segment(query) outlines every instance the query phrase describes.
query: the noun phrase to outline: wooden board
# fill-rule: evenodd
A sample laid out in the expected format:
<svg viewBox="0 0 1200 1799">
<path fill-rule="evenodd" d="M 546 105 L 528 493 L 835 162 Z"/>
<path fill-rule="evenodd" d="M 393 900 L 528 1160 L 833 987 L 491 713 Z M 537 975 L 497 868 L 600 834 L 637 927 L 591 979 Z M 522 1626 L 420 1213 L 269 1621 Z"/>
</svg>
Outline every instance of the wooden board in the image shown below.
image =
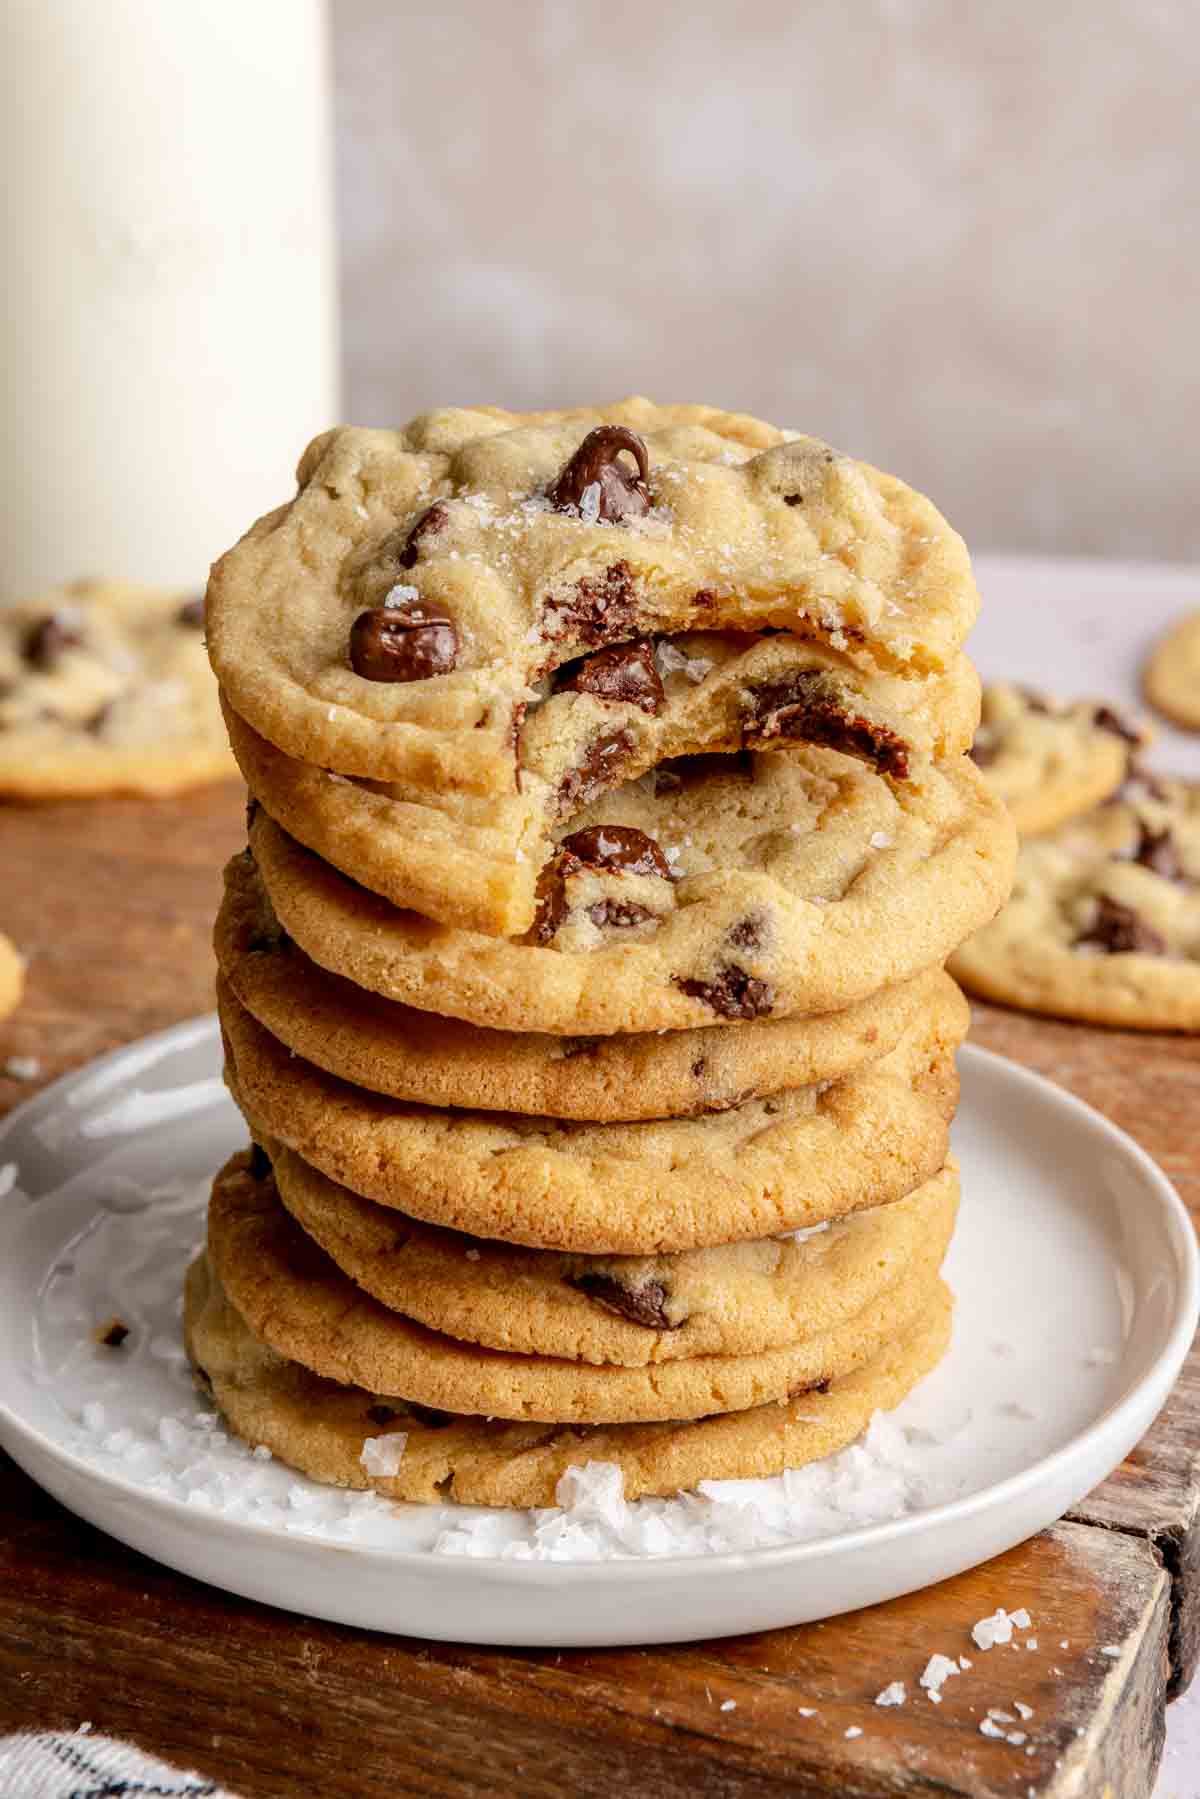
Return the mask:
<svg viewBox="0 0 1200 1799">
<path fill-rule="evenodd" d="M 1161 1747 L 1165 1694 L 1189 1679 L 1200 1645 L 1200 1367 L 1195 1356 L 1163 1415 L 1131 1459 L 1064 1523 L 988 1565 L 924 1593 L 825 1624 L 679 1649 L 566 1653 L 502 1652 L 426 1645 L 315 1623 L 221 1594 L 154 1565 L 72 1519 L 0 1457 L 0 1729 L 92 1723 L 218 1778 L 249 1799 L 382 1794 L 526 1796 L 619 1792 L 631 1799 L 773 1794 L 1042 1799 L 1148 1796 Z M 223 859 L 243 841 L 241 792 L 229 785 L 174 801 L 3 810 L 0 825 L 6 875 L 0 922 L 31 959 L 26 1004 L 0 1033 L 0 1056 L 36 1056 L 46 1080 L 121 1042 L 211 1005 L 209 933 Z M 1092 1031 L 980 1008 L 975 1039 L 1040 1069 L 1125 1125 L 1171 1172 L 1192 1209 L 1200 1213 L 1200 1042 Z M 969 1626 L 998 1605 L 1029 1607 L 1037 1646 L 975 1651 Z M 935 1707 L 916 1683 L 935 1650 L 973 1660 Z M 1021 1745 L 983 1737 L 978 1726 L 991 1706 L 1014 1715 L 1014 1700 L 1035 1708 Z M 909 1688 L 903 1708 L 879 1709 L 874 1696 L 896 1678 Z M 33 1085 L 0 1079 L 0 1105 L 28 1098 Z"/>
</svg>

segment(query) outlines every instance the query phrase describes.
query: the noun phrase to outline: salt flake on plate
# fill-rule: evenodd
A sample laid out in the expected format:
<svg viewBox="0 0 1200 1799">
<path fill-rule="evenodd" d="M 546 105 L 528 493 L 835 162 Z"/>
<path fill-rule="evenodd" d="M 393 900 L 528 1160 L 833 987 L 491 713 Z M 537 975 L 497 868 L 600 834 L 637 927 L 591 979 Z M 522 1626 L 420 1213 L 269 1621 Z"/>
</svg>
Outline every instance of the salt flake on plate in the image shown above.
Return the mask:
<svg viewBox="0 0 1200 1799">
<path fill-rule="evenodd" d="M 365 1472 L 374 1477 L 393 1477 L 398 1473 L 407 1443 L 407 1432 L 395 1432 L 386 1435 L 365 1438 L 359 1459 Z"/>
</svg>

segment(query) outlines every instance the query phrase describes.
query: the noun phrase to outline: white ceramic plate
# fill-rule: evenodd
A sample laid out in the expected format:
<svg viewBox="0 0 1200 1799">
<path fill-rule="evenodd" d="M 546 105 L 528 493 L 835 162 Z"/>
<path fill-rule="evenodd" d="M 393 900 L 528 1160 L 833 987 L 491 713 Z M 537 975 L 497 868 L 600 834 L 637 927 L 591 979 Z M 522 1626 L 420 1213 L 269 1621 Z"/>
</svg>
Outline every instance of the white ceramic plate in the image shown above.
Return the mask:
<svg viewBox="0 0 1200 1799">
<path fill-rule="evenodd" d="M 1128 1453 L 1161 1407 L 1197 1325 L 1197 1249 L 1188 1216 L 1166 1178 L 1130 1139 L 1089 1108 L 1029 1072 L 970 1046 L 962 1053 L 963 1101 L 955 1133 L 965 1197 L 948 1273 L 959 1299 L 953 1351 L 896 1414 L 888 1469 L 860 1448 L 782 1482 L 721 1483 L 707 1499 L 629 1507 L 620 1541 L 642 1551 L 586 1561 L 559 1514 L 491 1514 L 453 1506 L 395 1506 L 318 1487 L 229 1441 L 191 1391 L 178 1342 L 178 1292 L 184 1261 L 201 1234 L 204 1182 L 245 1133 L 220 1083 L 216 1022 L 206 1018 L 134 1044 L 58 1083 L 9 1118 L 0 1137 L 0 1329 L 0 1441 L 30 1475 L 78 1515 L 164 1563 L 241 1595 L 352 1625 L 460 1642 L 568 1647 L 686 1640 L 784 1626 L 883 1601 L 973 1566 L 1041 1529 L 1082 1497 Z M 655 1516 L 671 1506 L 704 1524 L 712 1543 L 753 1542 L 771 1546 L 689 1556 L 654 1554 Z M 113 1314 L 133 1328 L 121 1350 L 96 1346 L 91 1332 Z M 532 1559 L 532 1545 L 554 1539 L 558 1559 Z"/>
</svg>

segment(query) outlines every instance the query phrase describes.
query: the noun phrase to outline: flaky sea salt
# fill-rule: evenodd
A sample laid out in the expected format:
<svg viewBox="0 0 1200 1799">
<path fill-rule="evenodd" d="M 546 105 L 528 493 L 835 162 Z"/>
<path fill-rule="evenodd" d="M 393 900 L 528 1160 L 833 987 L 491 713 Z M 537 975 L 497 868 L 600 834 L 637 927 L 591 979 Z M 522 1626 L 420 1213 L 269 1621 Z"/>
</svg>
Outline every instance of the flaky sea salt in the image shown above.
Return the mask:
<svg viewBox="0 0 1200 1799">
<path fill-rule="evenodd" d="M 720 1710 L 723 1712 L 731 1712 L 737 1708 L 737 1702 L 731 1698 L 721 1703 Z"/>
<path fill-rule="evenodd" d="M 1034 1715 L 1034 1708 L 1016 1699 L 1014 1703 L 1015 1710 L 1022 1720 L 1027 1721 L 1031 1719 Z"/>
<path fill-rule="evenodd" d="M 408 1439 L 406 1432 L 396 1432 L 386 1435 L 364 1439 L 359 1459 L 365 1472 L 372 1476 L 394 1477 L 399 1471 Z"/>
<path fill-rule="evenodd" d="M 893 841 L 890 835 L 882 831 L 875 831 L 868 842 L 873 849 L 882 850 L 891 847 Z"/>
<path fill-rule="evenodd" d="M 1005 1730 L 988 1716 L 981 1720 L 979 1726 L 980 1733 L 986 1737 L 994 1739 L 1003 1740 L 1005 1736 Z"/>
<path fill-rule="evenodd" d="M 977 1647 L 982 1650 L 989 1650 L 995 1646 L 1009 1644 L 1012 1639 L 1014 1628 L 1027 1629 L 1031 1621 L 1028 1612 L 1023 1608 L 1008 1614 L 1002 1606 L 993 1614 L 977 1622 L 972 1628 L 972 1637 Z"/>
<path fill-rule="evenodd" d="M 851 1726 L 846 1729 L 844 1733 L 845 1739 L 852 1740 L 862 1736 L 863 1732 L 862 1728 L 857 1726 Z"/>
<path fill-rule="evenodd" d="M 385 595 L 382 603 L 385 608 L 402 608 L 415 601 L 419 598 L 419 590 L 411 584 L 397 583 Z"/>
<path fill-rule="evenodd" d="M 595 523 L 599 520 L 601 500 L 601 487 L 599 482 L 592 482 L 584 488 L 579 501 L 579 516 L 586 523 Z"/>
<path fill-rule="evenodd" d="M 880 1707 L 889 1707 L 900 1706 L 906 1704 L 907 1694 L 905 1684 L 899 1680 L 894 1680 L 877 1695 L 874 1703 Z"/>
<path fill-rule="evenodd" d="M 38 1058 L 31 1056 L 10 1056 L 3 1065 L 3 1072 L 9 1078 L 23 1082 L 32 1081 L 38 1078 L 42 1070 L 42 1064 Z"/>
<path fill-rule="evenodd" d="M 926 1690 L 934 1703 L 940 1703 L 942 1698 L 941 1687 L 949 1677 L 959 1675 L 961 1671 L 956 1660 L 940 1653 L 935 1653 L 930 1658 L 919 1680 L 920 1686 Z"/>
<path fill-rule="evenodd" d="M 1111 1659 L 1118 1659 L 1122 1652 L 1118 1645 L 1105 1645 L 1100 1650 L 1100 1654 Z"/>
</svg>

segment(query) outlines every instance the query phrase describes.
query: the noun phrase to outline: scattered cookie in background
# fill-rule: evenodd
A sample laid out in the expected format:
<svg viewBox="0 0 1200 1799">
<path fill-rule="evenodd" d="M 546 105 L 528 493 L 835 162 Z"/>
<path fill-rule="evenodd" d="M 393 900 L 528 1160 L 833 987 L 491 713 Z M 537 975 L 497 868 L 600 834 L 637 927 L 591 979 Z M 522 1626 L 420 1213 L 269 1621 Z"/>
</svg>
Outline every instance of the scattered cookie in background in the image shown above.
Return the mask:
<svg viewBox="0 0 1200 1799">
<path fill-rule="evenodd" d="M 1129 720 L 1108 703 L 1086 700 L 1064 703 L 1025 686 L 991 682 L 984 687 L 981 723 L 971 753 L 992 791 L 1006 802 L 1022 837 L 1050 831 L 1113 794 L 1123 783 L 1137 754 L 1149 744 L 1152 734 L 1137 721 Z"/>
<path fill-rule="evenodd" d="M 111 581 L 81 581 L 0 614 L 0 796 L 31 801 L 122 793 L 165 794 L 236 775 L 204 646 L 204 602 L 200 595 Z"/>
<path fill-rule="evenodd" d="M 1179 727 L 1189 730 L 1200 730 L 1200 609 L 1181 616 L 1158 642 L 1146 664 L 1143 675 L 1143 688 L 1147 701 Z"/>
<path fill-rule="evenodd" d="M 1200 1031 L 1200 784 L 1142 774 L 1131 775 L 1116 797 L 1050 834 L 1022 844 L 1013 896 L 1001 914 L 960 948 L 949 963 L 952 973 L 971 994 L 1036 1012 L 1134 1029 Z"/>
<path fill-rule="evenodd" d="M 24 960 L 8 938 L 0 934 L 0 1021 L 6 1018 L 16 1009 L 22 994 L 24 983 Z"/>
</svg>

